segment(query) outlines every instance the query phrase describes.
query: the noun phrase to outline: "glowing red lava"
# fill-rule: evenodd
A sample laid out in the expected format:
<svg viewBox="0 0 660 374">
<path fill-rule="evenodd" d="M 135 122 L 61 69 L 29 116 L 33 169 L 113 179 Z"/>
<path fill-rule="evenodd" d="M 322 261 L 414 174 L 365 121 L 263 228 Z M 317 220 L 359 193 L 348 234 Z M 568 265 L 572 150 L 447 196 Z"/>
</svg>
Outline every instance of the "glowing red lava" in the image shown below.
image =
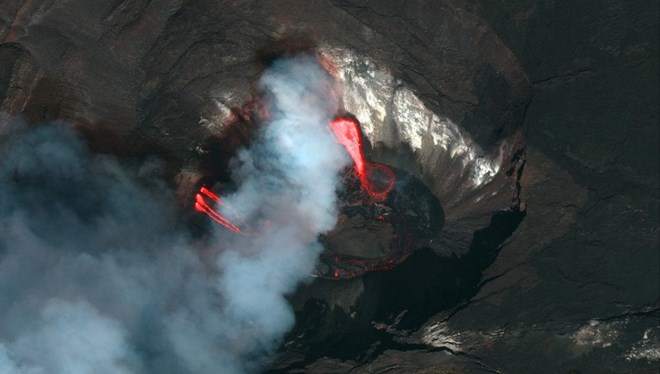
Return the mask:
<svg viewBox="0 0 660 374">
<path fill-rule="evenodd" d="M 354 120 L 347 118 L 338 118 L 329 123 L 329 127 L 333 132 L 339 143 L 343 145 L 353 159 L 356 172 L 362 188 L 376 202 L 384 201 L 395 184 L 395 175 L 391 168 L 382 164 L 369 162 L 364 159 L 361 136 L 358 123 Z M 198 211 L 205 214 L 222 226 L 238 234 L 247 235 L 238 225 L 242 225 L 244 229 L 249 228 L 240 219 L 237 213 L 225 204 L 221 197 L 217 195 L 203 185 L 196 195 L 194 207 Z M 207 198 L 217 205 L 225 207 L 233 216 L 233 221 L 220 213 L 207 203 Z"/>
<path fill-rule="evenodd" d="M 354 181 L 359 181 L 360 189 L 365 193 L 358 195 L 363 197 L 368 196 L 368 201 L 363 201 L 362 206 L 366 213 L 372 212 L 373 218 L 377 221 L 390 223 L 394 228 L 395 233 L 390 241 L 390 250 L 387 255 L 376 258 L 366 258 L 348 255 L 335 255 L 331 258 L 323 253 L 318 267 L 312 275 L 327 279 L 346 279 L 355 277 L 367 272 L 391 270 L 411 254 L 413 246 L 413 241 L 402 215 L 386 209 L 384 203 L 395 184 L 395 175 L 393 169 L 386 165 L 365 160 L 364 156 L 362 139 L 358 122 L 352 118 L 341 117 L 332 121 L 328 126 L 340 144 L 344 147 L 354 162 L 354 174 L 347 170 L 345 176 L 350 175 L 349 180 Z M 259 230 L 254 230 L 253 225 L 244 223 L 236 212 L 219 196 L 203 185 L 195 197 L 195 209 L 211 218 L 217 223 L 237 234 L 249 236 L 258 236 L 269 230 L 269 222 L 264 222 L 264 227 Z M 370 208 L 364 206 L 377 207 L 375 212 Z M 358 185 L 351 182 L 352 187 Z M 223 214 L 218 210 L 221 206 Z"/>
<path fill-rule="evenodd" d="M 353 160 L 356 172 L 359 178 L 362 187 L 374 201 L 381 202 L 385 200 L 393 187 L 395 182 L 395 176 L 393 170 L 388 166 L 378 163 L 369 162 L 364 159 L 362 141 L 358 122 L 349 118 L 342 117 L 334 120 L 330 123 L 329 127 L 333 132 L 338 142 L 343 145 Z"/>
<path fill-rule="evenodd" d="M 227 218 L 219 213 L 206 203 L 205 197 L 209 198 L 217 204 L 221 206 L 224 204 L 223 200 L 217 195 L 205 187 L 203 185 L 195 197 L 195 208 L 196 210 L 205 214 L 219 224 L 232 231 L 238 234 L 243 234 L 239 227 Z"/>
</svg>

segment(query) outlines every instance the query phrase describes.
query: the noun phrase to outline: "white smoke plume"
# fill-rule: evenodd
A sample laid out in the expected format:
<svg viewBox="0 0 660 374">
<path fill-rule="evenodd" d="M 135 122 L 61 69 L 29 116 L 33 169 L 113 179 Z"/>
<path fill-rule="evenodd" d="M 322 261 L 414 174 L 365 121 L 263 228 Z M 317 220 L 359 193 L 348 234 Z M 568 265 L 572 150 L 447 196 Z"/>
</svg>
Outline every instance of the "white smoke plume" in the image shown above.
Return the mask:
<svg viewBox="0 0 660 374">
<path fill-rule="evenodd" d="M 238 154 L 233 172 L 238 190 L 225 198 L 260 234 L 243 238 L 218 228 L 208 250 L 203 257 L 176 218 L 172 193 L 150 173 L 158 164 L 127 165 L 109 157 L 89 153 L 83 142 L 68 126 L 60 124 L 31 129 L 22 124 L 0 118 L 0 374 L 90 373 L 248 373 L 261 371 L 285 333 L 292 327 L 295 317 L 285 298 L 301 282 L 308 279 L 321 248 L 316 237 L 334 226 L 336 218 L 335 197 L 339 170 L 350 162 L 326 127 L 337 108 L 331 79 L 312 56 L 299 56 L 275 62 L 259 83 L 268 105 L 270 120 L 259 132 L 253 144 Z"/>
</svg>

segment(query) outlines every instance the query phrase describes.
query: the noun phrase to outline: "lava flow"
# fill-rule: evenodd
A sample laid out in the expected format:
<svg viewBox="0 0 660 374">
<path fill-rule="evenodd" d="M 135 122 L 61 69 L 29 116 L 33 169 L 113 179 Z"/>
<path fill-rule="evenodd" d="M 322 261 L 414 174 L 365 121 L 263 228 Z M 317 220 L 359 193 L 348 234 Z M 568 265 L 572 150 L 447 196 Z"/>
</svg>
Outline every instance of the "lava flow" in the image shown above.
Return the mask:
<svg viewBox="0 0 660 374">
<path fill-rule="evenodd" d="M 397 194 L 392 200 L 385 203 L 396 182 L 396 178 L 393 169 L 385 165 L 368 161 L 364 159 L 362 140 L 358 122 L 352 118 L 341 117 L 333 120 L 328 126 L 338 141 L 348 152 L 354 163 L 354 170 L 344 170 L 344 183 L 350 187 L 342 192 L 340 210 L 344 216 L 357 215 L 391 226 L 393 233 L 388 245 L 389 249 L 386 255 L 370 258 L 339 254 L 322 254 L 313 276 L 329 279 L 347 279 L 372 271 L 390 270 L 409 256 L 413 248 L 413 238 L 411 230 L 407 226 L 407 221 L 416 222 L 415 217 L 409 217 L 401 214 L 399 206 L 406 200 Z M 202 186 L 195 197 L 195 209 L 207 215 L 217 223 L 237 234 L 250 236 L 259 235 L 250 225 L 242 222 L 237 214 L 217 195 L 206 187 Z M 232 219 L 214 209 L 213 205 L 222 208 Z M 322 242 L 327 239 L 321 238 Z"/>
<path fill-rule="evenodd" d="M 381 202 L 385 200 L 393 187 L 395 182 L 395 175 L 391 168 L 385 165 L 378 163 L 369 162 L 364 159 L 362 141 L 358 123 L 351 118 L 341 117 L 334 120 L 330 123 L 329 127 L 333 132 L 338 142 L 343 145 L 353 160 L 355 167 L 361 186 L 374 201 Z"/>
<path fill-rule="evenodd" d="M 395 182 L 395 176 L 391 168 L 385 165 L 366 161 L 363 154 L 362 141 L 358 123 L 352 119 L 341 117 L 332 121 L 329 126 L 339 143 L 343 145 L 353 160 L 355 169 L 362 188 L 375 202 L 385 201 Z M 213 208 L 206 200 L 206 197 L 219 206 L 224 206 L 224 201 L 217 195 L 203 185 L 196 195 L 194 207 L 198 211 L 205 214 L 222 226 L 238 234 L 245 234 L 239 226 Z M 240 222 L 238 215 L 234 213 L 234 220 Z"/>
<path fill-rule="evenodd" d="M 224 204 L 223 200 L 217 195 L 205 187 L 203 185 L 195 197 L 195 204 L 194 206 L 196 210 L 205 214 L 219 224 L 232 231 L 238 234 L 244 234 L 239 227 L 227 218 L 216 211 L 206 203 L 205 197 L 209 198 L 217 204 L 221 206 Z"/>
</svg>

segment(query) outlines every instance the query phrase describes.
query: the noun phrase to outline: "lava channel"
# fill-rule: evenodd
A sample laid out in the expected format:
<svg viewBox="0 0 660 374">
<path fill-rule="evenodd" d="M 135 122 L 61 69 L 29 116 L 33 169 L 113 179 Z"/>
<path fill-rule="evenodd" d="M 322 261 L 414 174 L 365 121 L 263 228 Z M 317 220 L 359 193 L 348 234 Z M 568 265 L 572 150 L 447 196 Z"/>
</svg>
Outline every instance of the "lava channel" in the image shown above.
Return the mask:
<svg viewBox="0 0 660 374">
<path fill-rule="evenodd" d="M 328 279 L 343 279 L 352 278 L 368 272 L 390 270 L 407 258 L 414 248 L 414 238 L 431 237 L 434 233 L 434 227 L 438 227 L 435 217 L 439 216 L 441 210 L 434 197 L 423 184 L 401 170 L 397 171 L 386 165 L 365 160 L 363 152 L 362 139 L 358 122 L 351 118 L 341 117 L 332 121 L 328 126 L 339 143 L 343 145 L 353 160 L 353 168 L 345 170 L 343 174 L 343 187 L 338 196 L 340 215 L 337 227 L 319 238 L 327 249 L 321 255 L 313 276 Z M 194 206 L 197 211 L 205 214 L 220 225 L 239 235 L 254 236 L 261 235 L 240 219 L 238 214 L 217 195 L 203 185 L 196 195 Z M 380 245 L 384 251 L 373 257 L 365 242 L 365 236 L 361 234 L 354 235 L 351 227 L 346 226 L 346 222 L 357 218 L 363 220 L 355 227 L 363 227 L 363 223 L 382 227 L 389 234 L 379 236 Z M 337 252 L 337 248 L 343 248 L 347 246 L 360 250 L 354 254 Z M 231 215 L 231 219 L 214 209 L 213 205 L 223 208 L 224 212 Z M 351 243 L 346 234 L 359 239 L 357 243 Z M 410 211 L 418 212 L 412 215 L 405 213 Z"/>
<path fill-rule="evenodd" d="M 205 214 L 219 224 L 235 233 L 243 235 L 243 231 L 234 223 L 229 219 L 218 212 L 207 203 L 205 198 L 208 198 L 216 204 L 220 206 L 224 205 L 224 201 L 217 195 L 204 186 L 202 186 L 197 194 L 196 193 L 194 206 L 197 211 Z M 236 219 L 240 221 L 237 215 Z"/>
<path fill-rule="evenodd" d="M 393 170 L 388 166 L 383 164 L 366 161 L 364 157 L 362 139 L 357 121 L 343 116 L 332 121 L 329 126 L 339 143 L 343 145 L 353 160 L 355 169 L 362 187 L 375 202 L 381 202 L 385 200 L 395 184 L 395 176 Z"/>
</svg>

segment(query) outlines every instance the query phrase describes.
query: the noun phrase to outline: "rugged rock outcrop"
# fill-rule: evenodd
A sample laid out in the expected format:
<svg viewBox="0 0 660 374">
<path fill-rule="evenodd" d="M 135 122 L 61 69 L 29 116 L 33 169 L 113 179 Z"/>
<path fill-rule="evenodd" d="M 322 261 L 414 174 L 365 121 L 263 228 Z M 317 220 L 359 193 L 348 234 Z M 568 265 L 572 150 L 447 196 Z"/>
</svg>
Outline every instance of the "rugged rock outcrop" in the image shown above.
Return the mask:
<svg viewBox="0 0 660 374">
<path fill-rule="evenodd" d="M 59 118 L 75 122 L 88 136 L 96 149 L 123 155 L 156 152 L 170 161 L 172 178 L 176 178 L 186 199 L 198 178 L 200 157 L 217 161 L 213 166 L 222 170 L 223 151 L 229 155 L 248 140 L 232 125 L 238 112 L 250 123 L 250 113 L 240 110 L 253 99 L 254 85 L 266 59 L 291 49 L 317 49 L 335 71 L 345 90 L 342 94 L 345 110 L 356 115 L 373 147 L 373 159 L 385 161 L 417 175 L 437 194 L 447 212 L 446 235 L 436 241 L 436 250 L 460 253 L 468 244 L 473 231 L 486 225 L 493 210 L 514 206 L 515 176 L 506 173 L 517 166 L 513 156 L 523 148 L 522 115 L 531 93 L 527 79 L 514 56 L 487 25 L 458 2 L 420 2 L 405 6 L 393 1 L 372 6 L 347 2 L 314 1 L 260 2 L 206 1 L 193 5 L 175 1 L 119 1 L 94 4 L 79 0 L 67 3 L 16 1 L 14 6 L 3 6 L 2 49 L 5 73 L 3 111 L 11 115 L 22 113 L 33 123 Z"/>
<path fill-rule="evenodd" d="M 0 7 L 0 111 L 12 116 L 22 115 L 33 125 L 55 120 L 71 121 L 85 134 L 93 150 L 125 158 L 156 155 L 166 161 L 166 174 L 185 209 L 198 182 L 218 182 L 232 153 L 249 142 L 255 110 L 256 80 L 271 59 L 289 51 L 316 52 L 341 83 L 343 108 L 361 121 L 370 159 L 402 168 L 426 184 L 442 204 L 446 222 L 439 236 L 395 270 L 341 282 L 317 281 L 291 297 L 300 321 L 281 348 L 272 371 L 365 372 L 534 372 L 652 370 L 660 359 L 658 284 L 658 8 L 641 2 L 560 5 L 553 2 L 295 0 L 277 1 L 85 0 L 59 1 L 5 0 Z"/>
</svg>

